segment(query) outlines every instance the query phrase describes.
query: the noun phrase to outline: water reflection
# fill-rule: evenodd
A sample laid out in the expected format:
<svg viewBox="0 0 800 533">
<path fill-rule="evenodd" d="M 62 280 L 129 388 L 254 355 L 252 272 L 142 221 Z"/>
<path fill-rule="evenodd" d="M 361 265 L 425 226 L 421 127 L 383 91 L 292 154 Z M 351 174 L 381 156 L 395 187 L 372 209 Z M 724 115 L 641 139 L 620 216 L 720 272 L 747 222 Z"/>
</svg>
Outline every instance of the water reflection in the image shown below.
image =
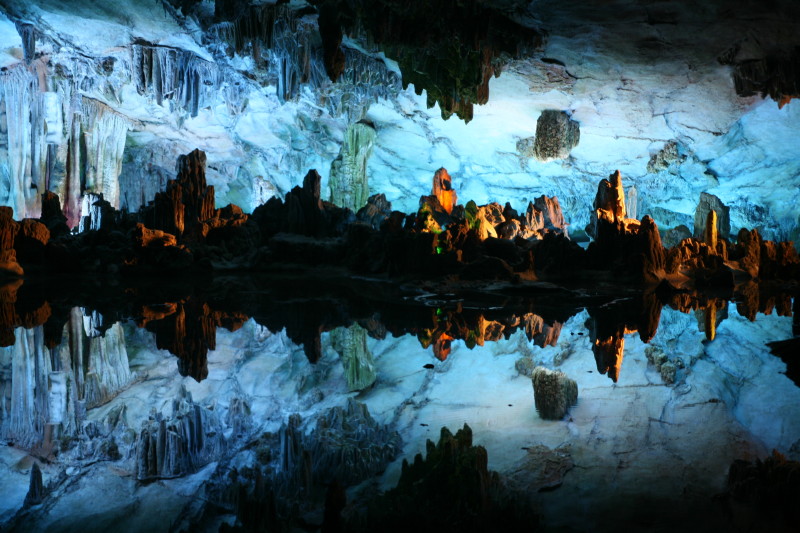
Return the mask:
<svg viewBox="0 0 800 533">
<path fill-rule="evenodd" d="M 797 394 L 774 380 L 783 369 L 775 356 L 737 352 L 774 340 L 773 350 L 787 362 L 789 376 L 796 380 L 796 357 L 786 319 L 774 333 L 759 314 L 793 317 L 793 333 L 798 334 L 798 298 L 754 285 L 732 294 L 602 291 L 570 291 L 543 285 L 533 294 L 520 295 L 513 290 L 444 294 L 355 282 L 327 284 L 230 278 L 162 287 L 157 284 L 57 287 L 16 284 L 3 288 L 1 327 L 6 348 L 0 351 L 0 432 L 7 443 L 42 462 L 46 487 L 54 480 L 56 465 L 88 472 L 105 463 L 124 470 L 132 502 L 143 484 L 204 475 L 205 495 L 221 513 L 256 513 L 255 522 L 271 523 L 324 508 L 325 500 L 393 468 L 397 457 L 411 459 L 445 425 L 455 431 L 467 420 L 489 452 L 489 467 L 505 471 L 528 494 L 560 487 L 568 475 L 576 479 L 550 507 L 564 510 L 567 502 L 586 497 L 579 486 L 600 486 L 590 472 L 617 472 L 620 487 L 641 487 L 643 478 L 667 494 L 680 483 L 664 473 L 668 461 L 678 461 L 698 483 L 709 472 L 723 472 L 733 458 L 754 458 L 760 446 L 747 430 L 784 451 L 800 454 L 796 410 L 782 400 Z M 538 365 L 563 371 L 551 379 L 554 388 L 567 390 L 563 400 L 532 391 L 530 378 L 519 388 L 520 375 L 531 377 Z M 177 360 L 179 379 L 173 361 L 154 350 L 168 350 Z M 524 468 L 513 462 L 524 445 Z M 704 449 L 723 450 L 709 460 Z M 216 478 L 202 473 L 213 466 Z M 698 420 L 709 428 L 698 433 Z"/>
<path fill-rule="evenodd" d="M 436 294 L 417 291 L 404 293 L 382 292 L 380 285 L 310 287 L 304 282 L 228 278 L 196 284 L 160 286 L 156 284 L 103 287 L 99 297 L 93 292 L 25 286 L 20 280 L 0 288 L 0 347 L 15 344 L 14 328 L 42 328 L 42 345 L 52 350 L 62 345 L 65 334 L 74 350 L 79 324 L 86 339 L 102 336 L 119 321 L 132 320 L 137 326 L 155 334 L 156 346 L 177 356 L 179 373 L 201 382 L 208 375 L 207 354 L 216 347 L 216 328 L 236 331 L 251 318 L 274 333 L 284 330 L 295 344 L 302 345 L 309 362 L 314 364 L 321 358 L 321 333 L 334 331 L 334 344 L 348 366 L 353 390 L 361 390 L 374 381 L 371 361 L 353 359 L 354 352 L 364 353 L 366 336 L 378 339 L 412 335 L 441 362 L 447 360 L 453 341 L 462 341 L 467 349 L 508 338 L 518 331 L 523 331 L 528 341 L 539 347 L 556 346 L 563 323 L 585 309 L 590 315 L 585 327 L 590 337 L 598 371 L 617 383 L 622 370 L 626 335 L 636 333 L 645 344 L 656 335 L 663 306 L 696 315 L 699 328 L 710 342 L 715 339 L 717 328 L 728 315 L 728 301 L 735 301 L 737 313 L 754 322 L 758 313 L 790 317 L 794 314 L 795 334 L 800 330 L 796 297 L 793 312 L 791 293 L 750 282 L 727 294 L 657 290 L 616 294 L 593 294 L 544 286 L 538 295 L 517 295 L 512 292 L 452 294 Z M 796 341 L 776 345 L 775 354 L 787 358 Z"/>
</svg>

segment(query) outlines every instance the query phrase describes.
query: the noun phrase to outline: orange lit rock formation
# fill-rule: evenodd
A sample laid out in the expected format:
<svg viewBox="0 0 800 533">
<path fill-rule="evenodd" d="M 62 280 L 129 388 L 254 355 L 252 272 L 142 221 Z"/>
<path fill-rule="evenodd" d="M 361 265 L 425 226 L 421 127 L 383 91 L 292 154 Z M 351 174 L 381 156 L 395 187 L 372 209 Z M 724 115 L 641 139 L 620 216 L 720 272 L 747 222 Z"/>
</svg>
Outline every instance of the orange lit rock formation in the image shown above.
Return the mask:
<svg viewBox="0 0 800 533">
<path fill-rule="evenodd" d="M 451 178 L 446 169 L 440 168 L 434 175 L 433 180 L 432 195 L 436 196 L 443 209 L 450 215 L 457 202 L 457 194 L 452 185 Z"/>
</svg>

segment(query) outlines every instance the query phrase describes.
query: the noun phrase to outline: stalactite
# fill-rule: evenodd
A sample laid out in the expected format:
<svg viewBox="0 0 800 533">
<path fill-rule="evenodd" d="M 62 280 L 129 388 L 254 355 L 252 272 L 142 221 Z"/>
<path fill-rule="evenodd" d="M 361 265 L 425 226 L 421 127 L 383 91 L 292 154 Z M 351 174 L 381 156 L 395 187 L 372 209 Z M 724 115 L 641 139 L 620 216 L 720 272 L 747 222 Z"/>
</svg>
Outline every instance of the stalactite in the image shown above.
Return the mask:
<svg viewBox="0 0 800 533">
<path fill-rule="evenodd" d="M 103 104 L 95 100 L 83 98 L 82 103 L 82 127 L 84 132 L 86 160 L 83 165 L 85 169 L 85 177 L 83 192 L 99 194 L 115 208 L 119 207 L 119 178 L 127 133 L 131 126 L 130 121 Z"/>
<path fill-rule="evenodd" d="M 39 216 L 34 212 L 39 190 L 44 190 L 44 184 L 33 181 L 32 171 L 42 167 L 39 162 L 32 160 L 34 153 L 34 146 L 38 147 L 38 140 L 43 138 L 43 122 L 37 121 L 39 107 L 37 103 L 40 96 L 38 89 L 38 79 L 27 69 L 17 65 L 0 77 L 0 88 L 5 106 L 6 117 L 7 147 L 7 182 L 0 185 L 0 204 L 12 206 L 17 217 Z"/>
<path fill-rule="evenodd" d="M 23 57 L 26 64 L 30 64 L 33 60 L 35 55 L 35 47 L 36 31 L 34 25 L 27 22 L 20 21 L 15 24 L 22 41 L 23 53 Z"/>
<path fill-rule="evenodd" d="M 193 117 L 197 116 L 200 109 L 213 104 L 226 78 L 225 74 L 219 66 L 200 57 L 190 51 L 153 45 L 145 42 L 139 42 L 131 45 L 131 75 L 139 94 L 152 96 L 159 105 L 163 105 L 165 100 L 169 100 Z M 235 102 L 230 108 L 235 109 L 237 106 Z"/>
<path fill-rule="evenodd" d="M 341 116 L 352 122 L 362 120 L 371 104 L 381 99 L 388 99 L 394 96 L 402 89 L 401 78 L 398 73 L 388 68 L 383 60 L 352 49 L 348 47 L 343 47 L 345 59 L 345 68 L 334 84 L 328 85 L 321 89 L 325 95 L 325 100 L 329 113 L 334 116 Z"/>
<path fill-rule="evenodd" d="M 366 170 L 368 160 L 371 154 L 376 136 L 375 129 L 369 124 L 360 122 L 349 126 L 345 134 L 345 139 L 339 155 L 332 163 L 330 176 L 331 202 L 338 206 L 348 208 L 355 212 L 365 205 L 369 196 L 369 188 Z"/>
</svg>

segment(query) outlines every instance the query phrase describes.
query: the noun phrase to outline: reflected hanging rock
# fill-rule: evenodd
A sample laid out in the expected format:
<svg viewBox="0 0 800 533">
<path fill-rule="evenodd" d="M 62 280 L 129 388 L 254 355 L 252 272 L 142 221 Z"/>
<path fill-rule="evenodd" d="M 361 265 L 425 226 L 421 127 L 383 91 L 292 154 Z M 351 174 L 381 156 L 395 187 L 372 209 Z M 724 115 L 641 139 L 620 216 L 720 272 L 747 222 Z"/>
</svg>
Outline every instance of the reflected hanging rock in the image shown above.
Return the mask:
<svg viewBox="0 0 800 533">
<path fill-rule="evenodd" d="M 341 358 L 349 391 L 358 391 L 366 389 L 374 383 L 377 377 L 373 357 L 367 346 L 367 331 L 358 324 L 354 324 L 348 328 L 340 328 L 331 332 L 331 345 Z"/>
<path fill-rule="evenodd" d="M 578 398 L 578 387 L 576 382 L 560 371 L 551 371 L 543 367 L 536 367 L 532 374 L 532 382 L 536 409 L 541 418 L 548 420 L 560 420 L 565 416 L 571 406 L 576 405 Z"/>
</svg>

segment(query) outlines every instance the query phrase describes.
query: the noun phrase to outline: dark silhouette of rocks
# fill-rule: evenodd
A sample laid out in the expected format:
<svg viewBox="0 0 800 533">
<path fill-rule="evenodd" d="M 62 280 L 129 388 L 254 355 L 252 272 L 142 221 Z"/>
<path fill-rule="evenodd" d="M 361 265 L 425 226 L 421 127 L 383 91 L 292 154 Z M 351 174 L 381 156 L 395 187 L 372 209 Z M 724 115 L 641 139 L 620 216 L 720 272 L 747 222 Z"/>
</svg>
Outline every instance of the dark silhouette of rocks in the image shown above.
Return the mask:
<svg viewBox="0 0 800 533">
<path fill-rule="evenodd" d="M 427 440 L 425 459 L 419 453 L 411 464 L 404 460 L 401 475 L 396 487 L 375 499 L 364 515 L 352 517 L 349 524 L 353 531 L 382 531 L 395 532 L 417 530 L 422 523 L 425 531 L 489 532 L 535 530 L 537 526 L 537 519 L 515 494 L 503 486 L 497 473 L 488 469 L 488 456 L 484 447 L 472 445 L 472 430 L 467 424 L 454 435 L 446 428 L 442 428 L 438 443 Z"/>
<path fill-rule="evenodd" d="M 800 463 L 788 459 L 776 451 L 772 451 L 772 455 L 763 460 L 752 462 L 737 460 L 731 465 L 728 475 L 728 490 L 729 506 L 749 508 L 749 512 L 736 514 L 742 518 L 737 526 L 745 528 L 760 528 L 773 531 L 791 531 L 800 519 L 800 511 L 796 504 L 796 495 L 800 489 Z"/>
<path fill-rule="evenodd" d="M 38 463 L 34 462 L 31 468 L 30 477 L 29 490 L 24 501 L 24 507 L 27 507 L 40 504 L 44 499 L 46 493 L 43 481 L 42 473 Z"/>
<path fill-rule="evenodd" d="M 281 200 L 274 197 L 248 215 L 235 205 L 214 208 L 214 189 L 205 181 L 205 154 L 197 150 L 179 158 L 177 177 L 139 214 L 117 213 L 97 198 L 81 226 L 84 232 L 64 233 L 64 216 L 58 208 L 58 198 L 50 193 L 43 195 L 42 219 L 15 222 L 8 207 L 0 211 L 0 263 L 6 276 L 92 275 L 113 278 L 148 275 L 192 276 L 231 271 L 269 272 L 326 267 L 339 274 L 368 274 L 396 280 L 435 281 L 473 285 L 500 281 L 519 285 L 541 281 L 593 285 L 599 281 L 648 288 L 665 282 L 674 290 L 714 287 L 730 290 L 750 280 L 783 284 L 800 278 L 800 260 L 792 243 L 764 241 L 756 231 L 741 230 L 734 244 L 721 235 L 717 210 L 707 211 L 703 240 L 684 238 L 675 247 L 664 248 L 656 223 L 646 214 L 641 220 L 628 217 L 622 178 L 618 171 L 599 183 L 588 233 L 595 237 L 586 250 L 568 237 L 568 223 L 557 198 L 542 196 L 529 203 L 523 213 L 510 204 L 459 204 L 452 177 L 442 168 L 434 176 L 431 194 L 421 198 L 419 211 L 408 215 L 393 210 L 383 194 L 373 195 L 358 213 L 321 200 L 321 176 L 313 170 Z M 304 341 L 310 360 L 316 360 L 315 333 Z M 441 353 L 446 354 L 447 339 L 441 339 Z"/>
</svg>

